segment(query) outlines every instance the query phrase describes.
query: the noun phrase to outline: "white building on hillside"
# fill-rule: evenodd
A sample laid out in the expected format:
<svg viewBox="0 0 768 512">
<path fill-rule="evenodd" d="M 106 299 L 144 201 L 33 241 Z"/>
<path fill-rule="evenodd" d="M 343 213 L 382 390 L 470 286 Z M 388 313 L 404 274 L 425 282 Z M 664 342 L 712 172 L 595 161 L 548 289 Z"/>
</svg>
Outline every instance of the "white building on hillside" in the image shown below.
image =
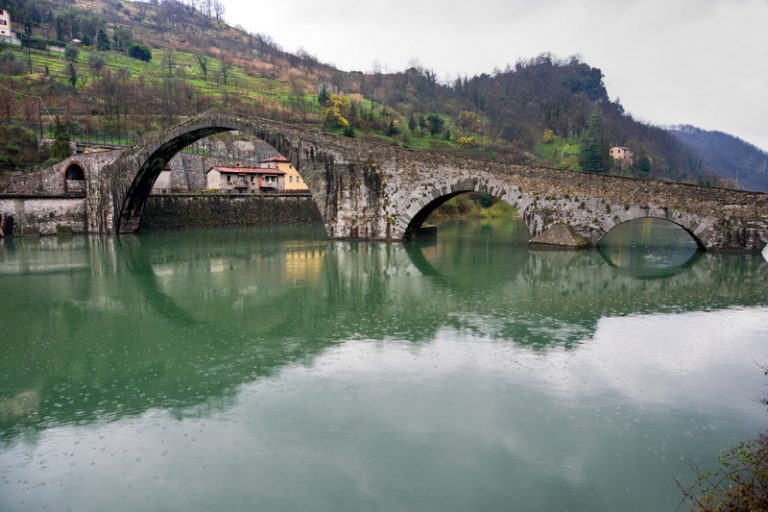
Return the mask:
<svg viewBox="0 0 768 512">
<path fill-rule="evenodd" d="M 0 9 L 0 41 L 11 44 L 17 45 L 21 45 L 21 42 L 18 38 L 13 32 L 11 26 L 11 22 L 10 13 L 5 9 Z"/>
</svg>

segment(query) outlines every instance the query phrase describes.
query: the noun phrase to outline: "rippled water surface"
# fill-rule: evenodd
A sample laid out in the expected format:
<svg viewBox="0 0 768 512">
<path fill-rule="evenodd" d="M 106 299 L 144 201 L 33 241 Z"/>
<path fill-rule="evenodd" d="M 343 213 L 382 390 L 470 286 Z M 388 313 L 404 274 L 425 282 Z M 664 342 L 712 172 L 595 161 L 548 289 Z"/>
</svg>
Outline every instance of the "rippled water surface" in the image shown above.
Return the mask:
<svg viewBox="0 0 768 512">
<path fill-rule="evenodd" d="M 758 400 L 766 391 L 759 364 L 768 362 L 768 263 L 758 254 L 702 254 L 683 246 L 660 250 L 634 242 L 634 231 L 595 251 L 529 250 L 521 224 L 472 222 L 442 225 L 438 241 L 406 244 L 329 242 L 320 228 L 283 228 L 150 234 L 120 238 L 52 238 L 5 241 L 0 256 L 0 510 L 146 511 L 361 510 L 672 511 L 681 499 L 674 479 L 691 479 L 690 463 L 710 467 L 722 450 L 766 427 L 766 413 Z"/>
</svg>

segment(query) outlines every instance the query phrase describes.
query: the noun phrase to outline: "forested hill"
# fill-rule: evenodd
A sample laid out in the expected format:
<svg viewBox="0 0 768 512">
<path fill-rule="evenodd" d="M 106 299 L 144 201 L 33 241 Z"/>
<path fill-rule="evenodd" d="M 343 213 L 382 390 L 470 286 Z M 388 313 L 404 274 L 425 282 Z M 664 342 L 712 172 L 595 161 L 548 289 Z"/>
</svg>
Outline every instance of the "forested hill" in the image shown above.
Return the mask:
<svg viewBox="0 0 768 512">
<path fill-rule="evenodd" d="M 735 187 L 755 190 L 768 191 L 768 153 L 738 138 L 719 131 L 707 131 L 691 126 L 678 126 L 670 128 L 670 133 L 678 140 L 687 146 L 704 160 L 712 171 L 723 179 L 731 180 Z"/>
<path fill-rule="evenodd" d="M 0 109 L 8 121 L 0 127 L 0 171 L 21 170 L 59 157 L 46 144 L 39 148 L 38 138 L 49 137 L 56 118 L 75 139 L 107 140 L 127 144 L 141 136 L 208 109 L 225 109 L 291 122 L 315 124 L 321 129 L 422 150 L 456 152 L 470 157 L 539 164 L 560 168 L 723 185 L 697 152 L 665 130 L 634 121 L 606 92 L 601 71 L 575 58 L 560 60 L 547 54 L 486 74 L 440 83 L 430 68 L 415 67 L 396 73 L 342 71 L 321 62 L 308 51 L 286 52 L 267 34 L 255 34 L 224 24 L 224 5 L 218 0 L 154 0 L 147 2 L 109 0 L 0 0 L 0 8 L 7 9 L 24 47 L 5 45 L 0 51 Z M 608 156 L 610 146 L 626 146 L 635 153 L 632 161 L 615 162 Z M 276 23 L 276 30 L 290 29 L 289 25 Z"/>
</svg>

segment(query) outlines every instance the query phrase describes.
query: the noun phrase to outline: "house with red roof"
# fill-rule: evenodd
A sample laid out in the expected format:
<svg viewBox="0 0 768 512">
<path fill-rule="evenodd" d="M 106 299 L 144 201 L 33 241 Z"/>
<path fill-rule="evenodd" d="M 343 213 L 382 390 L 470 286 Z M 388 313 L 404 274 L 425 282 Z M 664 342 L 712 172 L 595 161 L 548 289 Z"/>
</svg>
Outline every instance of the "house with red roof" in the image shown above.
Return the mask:
<svg viewBox="0 0 768 512">
<path fill-rule="evenodd" d="M 281 192 L 285 190 L 285 172 L 276 168 L 250 167 L 230 167 L 214 166 L 206 172 L 207 189 L 221 191 L 221 193 L 230 194 L 250 195 L 268 192 Z"/>
</svg>

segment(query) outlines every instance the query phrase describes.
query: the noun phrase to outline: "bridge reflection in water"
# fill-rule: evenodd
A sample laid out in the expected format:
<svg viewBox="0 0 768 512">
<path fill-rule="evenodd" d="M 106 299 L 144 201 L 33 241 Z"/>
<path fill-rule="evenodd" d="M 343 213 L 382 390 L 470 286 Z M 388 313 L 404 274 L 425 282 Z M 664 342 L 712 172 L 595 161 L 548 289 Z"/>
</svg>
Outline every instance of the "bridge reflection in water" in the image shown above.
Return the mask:
<svg viewBox="0 0 768 512">
<path fill-rule="evenodd" d="M 613 266 L 624 269 L 637 277 L 662 277 L 677 273 L 693 264 L 703 253 L 693 238 L 682 228 L 669 221 L 653 218 L 645 218 L 627 222 L 616 227 L 603 238 L 598 246 L 598 252 Z"/>
<path fill-rule="evenodd" d="M 313 423 L 303 416 L 317 407 L 338 412 L 347 410 L 341 397 L 354 399 L 354 388 L 372 394 L 353 411 L 377 400 L 395 422 L 374 415 L 360 423 L 378 441 L 405 426 L 416 417 L 405 417 L 390 403 L 395 396 L 410 414 L 418 414 L 405 398 L 434 389 L 437 382 L 461 378 L 444 368 L 461 367 L 466 374 L 479 364 L 485 378 L 512 379 L 483 382 L 493 402 L 534 397 L 526 414 L 535 418 L 537 408 L 552 406 L 547 414 L 562 414 L 575 394 L 602 395 L 621 394 L 623 402 L 608 401 L 611 411 L 645 388 L 587 388 L 594 377 L 574 369 L 570 377 L 556 373 L 566 360 L 582 362 L 607 353 L 623 372 L 644 344 L 606 343 L 599 333 L 617 319 L 631 317 L 633 325 L 660 313 L 698 314 L 703 311 L 762 308 L 768 304 L 768 277 L 762 257 L 756 254 L 705 254 L 674 268 L 645 270 L 659 261 L 608 245 L 599 251 L 530 251 L 523 224 L 491 223 L 444 225 L 436 242 L 395 244 L 326 241 L 324 231 L 280 229 L 238 230 L 137 236 L 23 240 L 0 253 L 0 286 L 6 299 L 0 313 L 4 355 L 0 361 L 0 472 L 14 483 L 27 466 L 13 455 L 35 449 L 37 439 L 47 439 L 49 452 L 57 432 L 66 434 L 55 448 L 71 454 L 80 450 L 65 442 L 83 435 L 91 457 L 92 441 L 78 429 L 101 433 L 113 443 L 160 447 L 150 438 L 136 438 L 134 422 L 160 440 L 164 434 L 153 427 L 160 416 L 169 415 L 167 428 L 210 440 L 197 448 L 214 460 L 219 445 L 227 455 L 249 453 L 248 467 L 261 467 L 256 440 L 245 425 L 271 418 L 294 437 L 303 429 L 325 440 L 347 427 L 349 418 Z M 303 406 L 278 412 L 280 402 L 262 396 L 293 397 L 291 385 L 283 389 L 281 382 L 297 372 L 305 375 Z M 215 429 L 232 427 L 251 444 L 233 450 L 201 430 L 210 421 Z M 435 364 L 388 373 L 381 369 L 435 351 Z M 124 468 L 143 491 L 152 492 L 139 475 L 153 475 L 132 458 Z M 571 421 L 564 417 L 520 434 L 528 447 L 536 447 L 535 434 Z M 7 483 L 0 505 L 11 505 L 24 489 Z M 573 421 L 591 425 L 601 406 L 579 408 L 587 416 Z M 598 459 L 617 447 L 602 441 L 592 446 Z M 50 484 L 35 490 L 42 503 L 58 489 Z M 551 432 L 548 440 L 569 439 L 578 428 Z M 150 449 L 141 456 L 162 468 L 164 462 Z M 361 379 L 351 387 L 332 388 L 351 375 Z M 456 404 L 437 413 L 449 425 Z M 177 437 L 168 441 L 169 450 L 184 453 Z M 555 461 L 565 451 L 540 449 Z M 189 463 L 158 471 L 184 473 Z M 430 410 L 444 399 L 423 397 Z M 392 378 L 406 382 L 393 390 L 387 387 Z M 76 487 L 77 473 L 60 478 Z M 450 389 L 451 401 L 463 396 L 460 389 Z M 231 417 L 246 402 L 245 416 Z M 529 377 L 536 385 L 518 390 Z M 548 360 L 546 371 L 530 370 Z M 480 396 L 462 403 L 472 409 Z M 546 400 L 562 392 L 562 403 Z M 587 454 L 572 454 L 576 459 L 589 462 Z M 683 260 L 664 256 L 664 265 Z M 474 353 L 473 344 L 482 344 L 484 353 Z M 672 353 L 669 360 L 680 361 L 683 353 Z M 516 415 L 501 422 L 510 429 Z M 258 415 L 266 403 L 273 413 Z M 323 451 L 319 444 L 301 453 Z M 286 459 L 270 459 L 270 464 L 286 464 Z M 482 432 L 472 432 L 471 439 L 482 440 Z M 657 397 L 680 389 L 672 385 Z M 472 390 L 478 381 L 461 381 Z M 535 460 L 520 467 L 537 469 Z M 357 444 L 352 433 L 343 442 Z M 623 374 L 604 378 L 620 382 Z M 387 455 L 365 460 L 387 461 Z M 418 386 L 421 378 L 437 379 Z M 330 476 L 339 468 L 324 468 Z M 388 399 L 382 389 L 394 391 Z"/>
<path fill-rule="evenodd" d="M 417 342 L 429 340 L 447 325 L 539 350 L 554 347 L 575 348 L 593 335 L 600 317 L 670 311 L 694 311 L 761 305 L 768 303 L 764 260 L 755 254 L 726 255 L 696 252 L 687 247 L 658 251 L 650 245 L 638 251 L 621 241 L 594 251 L 529 250 L 523 223 L 484 223 L 443 225 L 438 241 L 400 244 L 375 244 L 325 241 L 323 231 L 255 230 L 133 236 L 29 240 L 7 245 L 0 261 L 0 279 L 8 298 L 2 316 L 10 356 L 0 362 L 5 397 L 34 389 L 43 397 L 57 393 L 47 385 L 65 380 L 72 365 L 82 367 L 81 385 L 98 387 L 93 393 L 113 395 L 67 408 L 42 400 L 39 413 L 68 423 L 67 411 L 78 411 L 80 421 L 100 415 L 107 403 L 121 403 L 121 414 L 154 406 L 183 407 L 212 395 L 226 395 L 240 382 L 270 373 L 290 362 L 311 358 L 339 342 L 360 337 L 371 339 L 401 338 Z M 200 379 L 210 365 L 232 365 L 216 379 L 218 385 L 201 394 L 182 391 L 212 384 L 210 379 Z M 7 436 L 25 422 L 41 425 L 30 417 L 10 418 L 6 409 L 3 432 Z M 115 380 L 130 376 L 146 375 L 135 383 L 140 389 L 126 395 Z M 112 373 L 114 350 L 130 351 L 119 376 Z M 52 340 L 44 352 L 35 355 L 42 325 Z M 150 391 L 157 381 L 176 384 L 159 394 Z M 106 342 L 113 351 L 96 350 Z M 172 339 L 168 350 L 156 350 Z"/>
</svg>

